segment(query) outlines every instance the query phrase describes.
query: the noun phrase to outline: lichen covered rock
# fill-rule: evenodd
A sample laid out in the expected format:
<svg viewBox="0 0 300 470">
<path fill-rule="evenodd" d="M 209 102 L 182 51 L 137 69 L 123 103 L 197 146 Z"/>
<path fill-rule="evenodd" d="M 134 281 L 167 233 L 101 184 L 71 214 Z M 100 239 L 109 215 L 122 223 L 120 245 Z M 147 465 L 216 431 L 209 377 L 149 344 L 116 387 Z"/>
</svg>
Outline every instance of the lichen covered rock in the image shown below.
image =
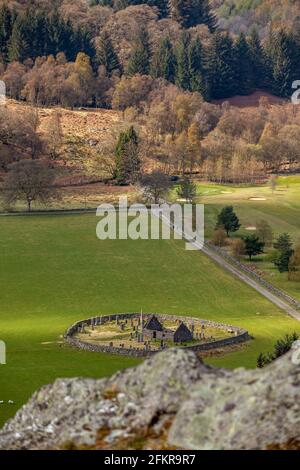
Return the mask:
<svg viewBox="0 0 300 470">
<path fill-rule="evenodd" d="M 130 448 L 153 448 L 163 435 L 164 440 L 159 445 L 165 448 L 198 449 L 265 449 L 271 446 L 284 446 L 288 442 L 300 441 L 300 366 L 294 365 L 289 354 L 262 370 L 252 370 L 238 369 L 232 372 L 205 366 L 194 353 L 178 349 L 172 349 L 153 356 L 137 367 L 120 372 L 108 379 L 99 380 L 85 379 L 60 379 L 36 392 L 29 401 L 0 432 L 0 449 L 110 448 L 124 448 L 124 442 L 130 442 Z"/>
<path fill-rule="evenodd" d="M 272 444 L 286 443 L 291 439 L 300 438 L 300 367 L 293 365 L 290 355 L 287 355 L 263 370 L 248 371 L 241 369 L 232 372 L 230 377 L 218 377 L 213 381 L 199 382 L 192 388 L 189 398 L 183 403 L 176 416 L 169 434 L 169 441 L 191 449 L 265 449 Z"/>
</svg>

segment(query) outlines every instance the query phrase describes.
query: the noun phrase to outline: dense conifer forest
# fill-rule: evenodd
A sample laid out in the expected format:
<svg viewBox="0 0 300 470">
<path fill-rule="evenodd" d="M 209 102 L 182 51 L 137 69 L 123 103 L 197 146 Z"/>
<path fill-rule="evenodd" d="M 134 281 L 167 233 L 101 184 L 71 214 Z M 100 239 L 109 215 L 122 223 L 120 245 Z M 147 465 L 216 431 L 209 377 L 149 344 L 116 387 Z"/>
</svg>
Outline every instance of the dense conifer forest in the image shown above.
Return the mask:
<svg viewBox="0 0 300 470">
<path fill-rule="evenodd" d="M 216 15 L 218 3 L 205 0 L 151 0 L 142 4 L 137 0 L 123 2 L 110 0 L 93 0 L 89 2 L 80 1 L 71 5 L 66 2 L 57 2 L 57 9 L 50 8 L 49 2 L 30 2 L 15 4 L 3 2 L 0 12 L 0 75 L 7 82 L 8 92 L 11 97 L 41 104 L 60 104 L 72 106 L 81 105 L 106 107 L 111 105 L 108 91 L 113 90 L 122 76 L 147 75 L 156 79 L 160 78 L 174 84 L 180 89 L 200 93 L 205 100 L 221 99 L 239 95 L 247 95 L 260 88 L 281 97 L 290 97 L 292 93 L 292 82 L 300 78 L 300 29 L 282 27 L 270 25 L 264 36 L 254 26 L 246 32 L 233 33 L 222 28 L 222 21 Z M 41 93 L 36 93 L 37 79 L 45 78 L 46 73 L 48 88 Z M 64 93 L 53 98 L 53 89 L 64 84 Z"/>
</svg>

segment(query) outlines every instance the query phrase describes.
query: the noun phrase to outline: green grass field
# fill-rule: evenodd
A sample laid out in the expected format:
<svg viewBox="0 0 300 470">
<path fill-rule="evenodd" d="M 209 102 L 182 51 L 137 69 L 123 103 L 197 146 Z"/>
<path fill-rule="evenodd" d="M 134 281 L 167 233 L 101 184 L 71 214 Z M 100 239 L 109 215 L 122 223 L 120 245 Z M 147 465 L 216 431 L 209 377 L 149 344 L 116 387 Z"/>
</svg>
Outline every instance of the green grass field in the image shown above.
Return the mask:
<svg viewBox="0 0 300 470">
<path fill-rule="evenodd" d="M 275 236 L 285 231 L 291 234 L 296 242 L 300 237 L 300 177 L 282 177 L 278 179 L 278 185 L 273 194 L 268 185 L 260 186 L 221 186 L 213 184 L 199 184 L 200 201 L 206 205 L 206 224 L 208 235 L 214 229 L 217 213 L 224 205 L 233 204 L 242 224 L 241 233 L 246 233 L 245 228 L 256 224 L 259 219 L 264 219 L 268 221 L 272 227 Z M 254 200 L 251 198 L 259 198 L 262 200 Z"/>
<path fill-rule="evenodd" d="M 0 365 L 0 401 L 14 400 L 14 405 L 0 404 L 0 420 L 1 424 L 16 412 L 36 389 L 58 377 L 82 376 L 101 377 L 111 374 L 120 369 L 137 364 L 137 359 L 81 352 L 61 344 L 61 335 L 72 322 L 92 315 L 126 311 L 152 311 L 191 315 L 231 323 L 248 329 L 255 339 L 243 346 L 240 350 L 208 360 L 214 364 L 231 368 L 240 366 L 255 367 L 258 352 L 271 350 L 275 341 L 287 332 L 300 331 L 300 324 L 287 316 L 257 293 L 222 270 L 200 253 L 185 251 L 183 241 L 100 241 L 95 237 L 96 217 L 90 214 L 64 216 L 0 217 L 0 339 L 7 343 L 7 365 Z"/>
<path fill-rule="evenodd" d="M 254 232 L 247 231 L 247 227 L 255 227 L 258 220 L 263 219 L 267 221 L 271 226 L 275 237 L 284 232 L 288 232 L 295 243 L 300 242 L 300 175 L 280 177 L 274 194 L 268 185 L 258 186 L 251 186 L 243 185 L 239 186 L 202 183 L 198 184 L 199 198 L 199 202 L 205 203 L 206 225 L 206 235 L 210 237 L 215 227 L 217 215 L 221 208 L 225 205 L 233 205 L 242 225 L 238 233 L 232 236 L 248 235 Z M 256 258 L 257 267 L 263 272 L 266 279 L 278 287 L 284 290 L 296 298 L 300 300 L 300 283 L 288 281 L 286 273 L 280 274 L 273 264 L 269 261 L 267 254 Z M 258 198 L 262 200 L 254 200 L 251 198 Z"/>
</svg>

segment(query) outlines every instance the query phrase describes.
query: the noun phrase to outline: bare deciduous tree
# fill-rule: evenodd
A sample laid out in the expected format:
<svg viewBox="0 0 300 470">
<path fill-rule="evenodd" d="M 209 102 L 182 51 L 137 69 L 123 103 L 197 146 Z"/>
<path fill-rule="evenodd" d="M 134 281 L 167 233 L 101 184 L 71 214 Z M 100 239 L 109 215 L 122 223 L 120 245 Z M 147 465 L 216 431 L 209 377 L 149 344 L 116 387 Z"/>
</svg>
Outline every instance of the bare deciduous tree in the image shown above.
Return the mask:
<svg viewBox="0 0 300 470">
<path fill-rule="evenodd" d="M 226 231 L 221 227 L 220 227 L 214 231 L 212 238 L 212 243 L 216 246 L 217 246 L 221 247 L 225 245 L 226 239 L 227 238 Z"/>
<path fill-rule="evenodd" d="M 266 246 L 272 246 L 273 239 L 274 235 L 272 229 L 272 228 L 269 223 L 265 220 L 262 219 L 257 221 L 256 226 L 256 230 L 257 234 L 262 241 L 264 242 Z"/>
<path fill-rule="evenodd" d="M 28 210 L 31 211 L 33 201 L 38 201 L 44 203 L 56 196 L 57 193 L 54 184 L 54 172 L 46 164 L 39 161 L 31 160 L 22 160 L 11 165 L 8 173 L 5 179 L 3 187 L 4 201 L 8 207 L 18 201 L 26 201 Z"/>
<path fill-rule="evenodd" d="M 140 182 L 143 189 L 143 194 L 146 200 L 156 203 L 156 204 L 165 196 L 169 189 L 171 184 L 169 176 L 159 171 L 155 171 L 150 174 L 147 174 L 142 177 Z"/>
<path fill-rule="evenodd" d="M 232 240 L 231 251 L 232 251 L 232 255 L 237 259 L 241 259 L 245 254 L 245 244 L 244 240 L 240 238 L 235 238 L 237 239 Z"/>
<path fill-rule="evenodd" d="M 54 160 L 58 157 L 60 148 L 61 148 L 63 138 L 63 134 L 61 124 L 61 116 L 59 112 L 55 111 L 53 112 L 47 124 L 46 130 L 47 134 L 47 148 L 50 158 Z"/>
</svg>

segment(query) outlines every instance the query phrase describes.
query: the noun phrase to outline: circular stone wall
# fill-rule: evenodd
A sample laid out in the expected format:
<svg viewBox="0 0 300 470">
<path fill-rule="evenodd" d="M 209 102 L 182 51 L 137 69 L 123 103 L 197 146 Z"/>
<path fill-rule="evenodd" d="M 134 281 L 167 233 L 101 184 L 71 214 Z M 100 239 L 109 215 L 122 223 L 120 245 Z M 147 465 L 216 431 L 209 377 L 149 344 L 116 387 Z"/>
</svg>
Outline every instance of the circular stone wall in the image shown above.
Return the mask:
<svg viewBox="0 0 300 470">
<path fill-rule="evenodd" d="M 69 327 L 64 336 L 65 341 L 69 344 L 80 349 L 93 352 L 103 352 L 113 354 L 127 355 L 139 357 L 148 356 L 159 352 L 161 349 L 152 350 L 133 347 L 124 347 L 116 346 L 114 341 L 112 344 L 95 344 L 76 336 L 87 327 L 94 329 L 113 321 L 136 320 L 141 317 L 141 313 L 120 313 L 93 317 L 79 321 Z M 219 330 L 226 331 L 229 336 L 221 339 L 214 339 L 203 342 L 195 340 L 189 345 L 174 345 L 171 347 L 179 347 L 185 349 L 196 351 L 205 351 L 228 346 L 246 341 L 250 339 L 248 332 L 241 328 L 235 326 L 192 317 L 153 313 L 143 313 L 143 319 L 147 320 L 153 316 L 162 322 L 173 321 L 184 322 L 187 326 L 192 325 L 204 326 L 204 328 L 212 328 Z"/>
</svg>

